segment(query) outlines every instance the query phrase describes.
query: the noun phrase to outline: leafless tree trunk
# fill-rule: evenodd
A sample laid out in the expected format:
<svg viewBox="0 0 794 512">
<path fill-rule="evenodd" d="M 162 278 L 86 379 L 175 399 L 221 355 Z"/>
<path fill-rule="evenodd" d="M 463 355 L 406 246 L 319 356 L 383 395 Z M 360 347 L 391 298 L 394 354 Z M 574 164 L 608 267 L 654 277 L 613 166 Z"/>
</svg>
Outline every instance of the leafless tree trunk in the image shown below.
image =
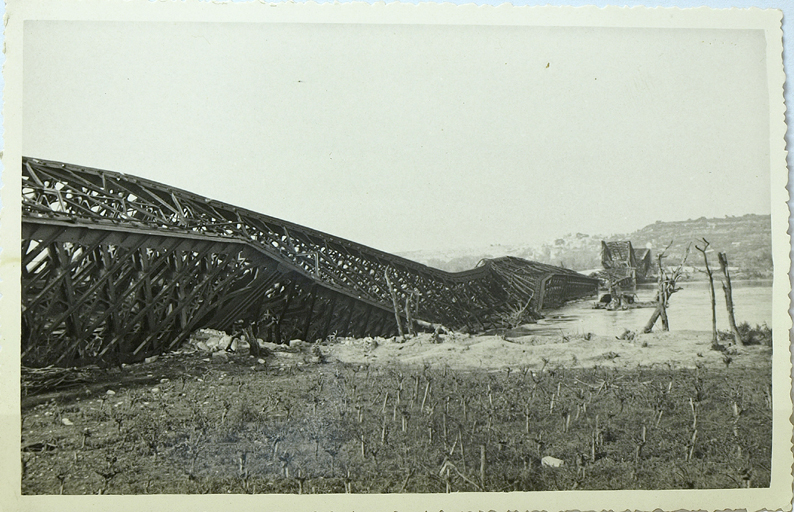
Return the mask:
<svg viewBox="0 0 794 512">
<path fill-rule="evenodd" d="M 421 293 L 416 288 L 412 292 L 406 295 L 405 314 L 408 333 L 411 336 L 416 336 L 417 333 L 416 328 L 416 321 L 418 313 L 418 306 Z"/>
<path fill-rule="evenodd" d="M 744 346 L 744 343 L 736 325 L 734 313 L 734 308 L 732 298 L 732 289 L 730 277 L 728 269 L 727 255 L 721 252 L 717 254 L 724 279 L 722 285 L 725 297 L 729 323 L 732 334 L 737 345 Z"/>
<path fill-rule="evenodd" d="M 412 319 L 411 304 L 412 295 L 408 294 L 406 297 L 405 309 L 407 329 L 409 336 L 415 336 L 415 332 Z"/>
<path fill-rule="evenodd" d="M 392 299 L 394 312 L 399 334 L 401 339 L 405 340 L 405 337 L 399 312 L 399 306 L 397 296 L 388 274 L 389 274 L 388 268 L 384 273 L 385 279 Z"/>
<path fill-rule="evenodd" d="M 709 246 L 709 242 L 704 238 L 702 240 L 704 244 L 702 249 L 695 244 L 695 248 L 702 253 L 709 282 L 712 317 L 712 349 L 719 346 L 717 331 L 716 316 L 716 300 L 713 279 L 713 275 L 709 265 L 707 254 L 707 250 Z"/>
<path fill-rule="evenodd" d="M 659 287 L 657 300 L 658 304 L 651 317 L 644 327 L 642 332 L 647 333 L 651 332 L 656 321 L 661 317 L 662 321 L 663 330 L 669 330 L 669 324 L 666 311 L 670 296 L 681 289 L 676 287 L 676 283 L 683 273 L 683 267 L 689 254 L 690 246 L 687 246 L 686 250 L 678 267 L 669 273 L 665 271 L 662 264 L 662 260 L 667 250 L 672 245 L 672 241 L 663 252 L 657 256 L 659 268 Z"/>
<path fill-rule="evenodd" d="M 646 324 L 643 329 L 643 333 L 650 333 L 652 330 L 654 325 L 658 319 L 661 315 L 664 305 L 660 302 L 657 306 L 648 322 Z"/>
<path fill-rule="evenodd" d="M 669 331 L 669 320 L 667 314 L 667 307 L 668 297 L 666 289 L 667 284 L 663 270 L 662 261 L 664 255 L 663 253 L 658 255 L 658 264 L 660 271 L 660 276 L 658 282 L 658 292 L 660 308 L 660 314 L 662 325 L 662 331 Z"/>
</svg>

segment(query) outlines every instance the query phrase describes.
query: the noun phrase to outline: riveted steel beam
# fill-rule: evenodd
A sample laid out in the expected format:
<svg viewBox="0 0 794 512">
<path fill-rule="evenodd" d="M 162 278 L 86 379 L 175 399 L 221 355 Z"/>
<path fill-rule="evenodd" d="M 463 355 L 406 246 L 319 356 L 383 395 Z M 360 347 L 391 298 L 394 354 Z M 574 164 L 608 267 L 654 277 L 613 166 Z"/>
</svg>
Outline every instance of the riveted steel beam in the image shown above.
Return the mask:
<svg viewBox="0 0 794 512">
<path fill-rule="evenodd" d="M 134 176 L 51 161 L 22 158 L 23 361 L 35 365 L 134 360 L 176 346 L 198 327 L 230 329 L 237 320 L 260 326 L 280 340 L 314 337 L 391 334 L 397 332 L 394 305 L 385 277 L 388 270 L 398 305 L 397 318 L 406 316 L 399 306 L 415 296 L 413 319 L 480 331 L 503 325 L 507 315 L 521 307 L 533 311 L 595 293 L 598 281 L 569 270 L 515 258 L 485 259 L 476 269 L 451 274 L 322 232 Z"/>
</svg>

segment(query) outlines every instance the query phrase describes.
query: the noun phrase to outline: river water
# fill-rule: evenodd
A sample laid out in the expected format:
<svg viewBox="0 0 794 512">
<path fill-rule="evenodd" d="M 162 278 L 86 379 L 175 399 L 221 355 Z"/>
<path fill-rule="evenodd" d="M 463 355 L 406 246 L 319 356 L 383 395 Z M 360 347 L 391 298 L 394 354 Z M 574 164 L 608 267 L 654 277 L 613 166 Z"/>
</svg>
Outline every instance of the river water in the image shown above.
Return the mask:
<svg viewBox="0 0 794 512">
<path fill-rule="evenodd" d="M 546 311 L 544 319 L 535 324 L 522 326 L 521 330 L 529 334 L 545 335 L 552 334 L 583 334 L 589 332 L 600 335 L 621 335 L 625 329 L 640 331 L 653 313 L 653 308 L 646 308 L 612 311 L 593 309 L 594 299 L 572 302 L 559 309 Z M 682 331 L 686 330 L 711 331 L 711 309 L 708 282 L 702 281 L 680 282 L 681 290 L 672 295 L 669 303 L 668 316 L 671 331 Z M 747 322 L 751 325 L 766 323 L 771 326 L 772 320 L 772 280 L 759 280 L 755 281 L 736 281 L 732 282 L 735 316 L 737 323 Z M 719 281 L 715 281 L 717 328 L 721 330 L 729 330 L 724 295 Z M 656 284 L 644 284 L 637 287 L 637 296 L 640 301 L 652 301 L 655 297 Z M 661 324 L 657 322 L 656 330 L 660 329 Z"/>
</svg>

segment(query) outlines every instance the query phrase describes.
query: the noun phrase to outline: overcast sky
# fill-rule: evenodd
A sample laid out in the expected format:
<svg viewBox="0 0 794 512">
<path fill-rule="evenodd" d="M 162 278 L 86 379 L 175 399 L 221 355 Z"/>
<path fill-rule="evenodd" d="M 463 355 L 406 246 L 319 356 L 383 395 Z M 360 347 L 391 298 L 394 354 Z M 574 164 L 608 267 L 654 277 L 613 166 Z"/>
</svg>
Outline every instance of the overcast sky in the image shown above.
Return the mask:
<svg viewBox="0 0 794 512">
<path fill-rule="evenodd" d="M 540 243 L 569 233 L 608 234 L 629 232 L 656 221 L 769 212 L 769 126 L 764 35 L 763 31 L 378 25 L 207 24 L 25 22 L 23 154 L 138 175 L 390 251 Z"/>
</svg>

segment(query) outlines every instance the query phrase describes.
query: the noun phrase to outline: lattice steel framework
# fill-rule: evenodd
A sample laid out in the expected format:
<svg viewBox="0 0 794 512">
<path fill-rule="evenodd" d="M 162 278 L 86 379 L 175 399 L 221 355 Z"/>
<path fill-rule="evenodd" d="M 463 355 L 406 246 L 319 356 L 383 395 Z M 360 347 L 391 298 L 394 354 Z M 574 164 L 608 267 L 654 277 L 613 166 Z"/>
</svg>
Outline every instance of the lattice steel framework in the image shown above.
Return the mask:
<svg viewBox="0 0 794 512">
<path fill-rule="evenodd" d="M 569 270 L 515 258 L 486 259 L 475 269 L 458 273 L 448 273 L 315 230 L 133 176 L 24 157 L 22 164 L 22 275 L 23 363 L 31 365 L 132 361 L 173 348 L 202 326 L 229 331 L 237 320 L 253 326 L 260 337 L 278 342 L 294 338 L 318 340 L 334 332 L 341 336 L 392 336 L 397 330 L 391 290 L 400 305 L 413 296 L 414 318 L 474 332 L 500 326 L 506 315 L 527 304 L 526 314 L 597 292 L 597 281 Z"/>
<path fill-rule="evenodd" d="M 634 287 L 637 283 L 637 263 L 635 257 L 637 252 L 633 247 L 630 241 L 611 241 L 613 242 L 602 241 L 601 254 L 602 265 L 604 270 L 601 273 L 610 284 L 611 287 Z"/>
</svg>

